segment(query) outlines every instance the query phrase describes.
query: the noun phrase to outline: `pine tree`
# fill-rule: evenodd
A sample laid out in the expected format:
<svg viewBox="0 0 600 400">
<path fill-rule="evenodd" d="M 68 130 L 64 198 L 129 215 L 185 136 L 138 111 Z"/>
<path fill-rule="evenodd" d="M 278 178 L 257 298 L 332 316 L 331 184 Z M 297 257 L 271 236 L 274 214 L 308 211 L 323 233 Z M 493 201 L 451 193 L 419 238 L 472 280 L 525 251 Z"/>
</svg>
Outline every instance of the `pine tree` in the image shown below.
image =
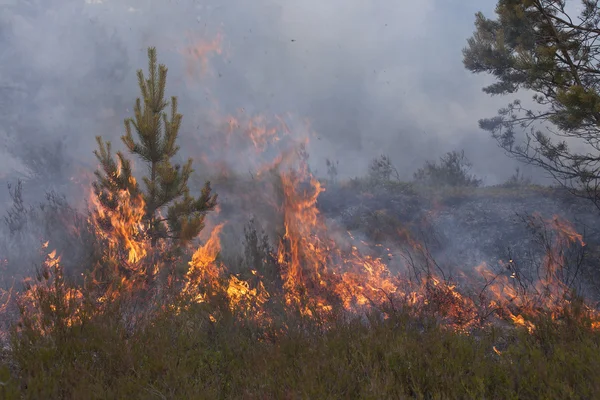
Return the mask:
<svg viewBox="0 0 600 400">
<path fill-rule="evenodd" d="M 501 110 L 496 117 L 479 120 L 480 127 L 490 132 L 507 153 L 522 161 L 541 167 L 574 193 L 590 198 L 600 209 L 600 0 L 582 0 L 579 15 L 567 8 L 566 0 L 498 0 L 495 19 L 486 18 L 481 12 L 476 15 L 476 30 L 463 51 L 465 67 L 473 73 L 485 72 L 494 76 L 497 81 L 482 90 L 491 95 L 508 95 L 523 89 L 533 92 L 534 107 L 527 107 L 517 99 Z M 564 137 L 578 144 L 578 151 L 571 149 Z M 518 139 L 519 132 L 524 135 L 523 140 Z"/>
<path fill-rule="evenodd" d="M 165 240 L 182 247 L 203 230 L 205 215 L 216 207 L 217 195 L 212 193 L 210 182 L 206 182 L 199 197 L 192 197 L 189 190 L 188 181 L 193 171 L 191 158 L 182 166 L 171 163 L 179 148 L 176 144 L 182 117 L 177 110 L 177 97 L 171 97 L 169 117 L 165 111 L 169 104 L 164 98 L 166 85 L 167 69 L 163 64 L 157 65 L 156 48 L 148 48 L 149 66 L 147 80 L 142 70 L 137 71 L 138 82 L 142 96 L 135 101 L 134 117 L 125 120 L 125 134 L 121 139 L 131 154 L 136 155 L 148 167 L 149 175 L 142 178 L 146 189 L 141 188 L 133 176 L 130 162 L 123 153 L 117 152 L 117 162 L 112 156 L 110 142 L 105 143 L 97 136 L 99 150 L 94 152 L 101 166 L 101 171 L 96 171 L 97 181 L 94 185 L 96 195 L 102 206 L 109 210 L 116 210 L 119 206 L 117 193 L 124 190 L 129 192 L 132 199 L 138 197 L 143 199 L 145 232 L 153 247 Z"/>
</svg>

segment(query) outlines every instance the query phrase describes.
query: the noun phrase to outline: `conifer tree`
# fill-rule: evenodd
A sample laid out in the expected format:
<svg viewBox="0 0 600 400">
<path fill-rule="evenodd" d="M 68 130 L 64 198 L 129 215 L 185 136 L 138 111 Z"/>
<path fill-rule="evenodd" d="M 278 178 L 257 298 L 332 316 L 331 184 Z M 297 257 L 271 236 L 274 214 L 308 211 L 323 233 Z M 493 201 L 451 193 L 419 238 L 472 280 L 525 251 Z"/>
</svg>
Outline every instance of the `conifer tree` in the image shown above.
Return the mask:
<svg viewBox="0 0 600 400">
<path fill-rule="evenodd" d="M 497 116 L 479 121 L 480 127 L 490 132 L 506 152 L 518 159 L 542 168 L 574 193 L 591 199 L 600 209 L 600 0 L 582 0 L 578 11 L 564 0 L 498 0 L 495 19 L 486 18 L 481 12 L 476 15 L 476 30 L 463 51 L 465 67 L 473 73 L 487 72 L 495 77 L 495 82 L 482 90 L 491 95 L 509 95 L 523 88 L 533 93 L 534 104 L 529 107 L 516 99 L 500 111 Z M 524 136 L 522 141 L 518 136 L 522 131 Z"/>
<path fill-rule="evenodd" d="M 179 149 L 176 143 L 182 118 L 177 109 L 177 97 L 171 97 L 170 108 L 170 116 L 164 111 L 169 105 L 164 97 L 166 88 L 167 68 L 163 64 L 157 65 L 156 48 L 148 48 L 149 68 L 147 80 L 141 69 L 137 71 L 138 82 L 142 97 L 136 100 L 134 108 L 134 117 L 125 120 L 125 134 L 121 139 L 131 154 L 136 155 L 147 167 L 149 175 L 142 178 L 146 188 L 142 189 L 132 175 L 131 163 L 122 152 L 117 152 L 118 161 L 115 161 L 110 152 L 111 148 L 110 142 L 104 143 L 101 138 L 97 137 L 99 149 L 94 152 L 101 166 L 101 171 L 96 171 L 97 181 L 94 185 L 96 195 L 102 206 L 109 210 L 115 210 L 119 207 L 117 192 L 127 190 L 133 199 L 136 196 L 143 198 L 145 210 L 144 223 L 146 227 L 146 233 L 153 248 L 162 240 L 170 240 L 178 246 L 184 245 L 196 236 L 203 228 L 206 213 L 216 208 L 217 195 L 212 193 L 210 182 L 206 182 L 198 198 L 190 195 L 188 181 L 193 171 L 191 158 L 182 166 L 171 162 Z"/>
</svg>

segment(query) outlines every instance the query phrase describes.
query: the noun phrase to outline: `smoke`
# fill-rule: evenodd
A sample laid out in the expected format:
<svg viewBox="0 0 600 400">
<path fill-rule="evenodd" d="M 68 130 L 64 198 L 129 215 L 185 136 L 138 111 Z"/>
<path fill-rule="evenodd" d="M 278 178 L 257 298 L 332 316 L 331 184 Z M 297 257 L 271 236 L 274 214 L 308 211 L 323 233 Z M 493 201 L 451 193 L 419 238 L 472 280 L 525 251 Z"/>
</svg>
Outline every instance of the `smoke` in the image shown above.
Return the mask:
<svg viewBox="0 0 600 400">
<path fill-rule="evenodd" d="M 0 130 L 0 180 L 27 176 L 24 196 L 42 201 L 44 191 L 55 190 L 81 202 L 86 180 L 93 180 L 95 135 L 113 141 L 115 150 L 122 150 L 123 119 L 132 116 L 132 108 L 139 93 L 135 72 L 139 67 L 146 71 L 148 46 L 157 46 L 159 61 L 169 67 L 167 95 L 178 95 L 183 120 L 180 158 L 194 157 L 197 166 L 211 165 L 211 172 L 218 172 L 219 162 L 238 173 L 257 174 L 256 168 L 274 163 L 289 139 L 298 142 L 308 136 L 311 169 L 325 175 L 325 159 L 339 160 L 340 179 L 364 174 L 371 159 L 387 153 L 404 180 L 409 178 L 427 160 L 435 160 L 448 151 L 464 149 L 473 166 L 472 172 L 491 184 L 500 183 L 510 176 L 517 164 L 503 154 L 494 141 L 478 129 L 477 120 L 494 115 L 510 99 L 490 98 L 480 90 L 490 79 L 472 75 L 463 68 L 461 51 L 472 32 L 475 11 L 491 14 L 496 0 L 446 0 L 396 1 L 370 0 L 289 1 L 263 0 L 0 0 Z M 260 214 L 261 229 L 279 225 L 267 218 L 279 218 L 263 199 L 273 198 L 280 189 L 232 179 L 218 188 L 222 215 L 236 227 L 225 240 L 225 247 L 241 250 L 239 238 L 248 214 Z M 266 121 L 267 148 L 270 128 L 290 136 L 278 147 L 262 153 L 256 161 L 252 142 L 231 141 L 232 129 Z M 471 238 L 449 228 L 444 233 L 455 240 L 449 247 L 460 249 Z M 52 218 L 79 221 L 80 215 L 57 206 Z M 21 248 L 31 249 L 47 231 L 19 241 Z M 79 261 L 85 255 L 75 254 L 64 258 Z M 6 193 L 0 189 L 0 203 L 9 200 Z M 528 175 L 542 176 L 529 169 L 522 169 Z M 457 221 L 450 219 L 445 226 L 454 227 Z M 341 242 L 340 230 L 333 231 Z"/>
<path fill-rule="evenodd" d="M 0 102 L 2 106 L 0 132 L 4 149 L 0 163 L 0 176 L 33 175 L 41 183 L 33 189 L 67 188 L 77 170 L 94 170 L 94 138 L 97 134 L 113 141 L 119 150 L 124 118 L 129 117 L 138 92 L 135 71 L 146 66 L 146 47 L 157 46 L 159 61 L 169 67 L 167 95 L 178 95 L 184 119 L 181 135 L 183 159 L 206 146 L 207 137 L 218 135 L 222 126 L 214 122 L 219 115 L 283 115 L 291 112 L 304 130 L 309 122 L 313 133 L 309 147 L 313 169 L 324 173 L 326 156 L 338 161 L 341 178 L 363 174 L 371 158 L 387 153 L 406 179 L 427 159 L 436 159 L 447 151 L 464 148 L 474 167 L 473 172 L 484 177 L 487 184 L 502 182 L 517 166 L 497 148 L 495 142 L 477 127 L 477 119 L 492 115 L 508 100 L 490 98 L 480 91 L 487 78 L 473 76 L 462 67 L 461 50 L 473 30 L 474 12 L 481 10 L 490 14 L 496 1 L 344 1 L 340 0 L 289 2 L 270 0 L 191 1 L 143 0 L 4 0 L 0 24 Z"/>
</svg>

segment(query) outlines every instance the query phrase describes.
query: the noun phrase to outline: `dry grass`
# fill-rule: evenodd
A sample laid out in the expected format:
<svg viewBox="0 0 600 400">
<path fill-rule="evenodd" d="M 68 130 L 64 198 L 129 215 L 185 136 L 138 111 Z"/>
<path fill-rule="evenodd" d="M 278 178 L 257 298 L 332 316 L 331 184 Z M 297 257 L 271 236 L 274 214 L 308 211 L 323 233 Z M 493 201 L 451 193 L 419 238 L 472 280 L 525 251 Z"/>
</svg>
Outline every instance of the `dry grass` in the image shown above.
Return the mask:
<svg viewBox="0 0 600 400">
<path fill-rule="evenodd" d="M 337 399 L 342 398 L 389 399 L 494 399 L 498 398 L 531 399 L 535 398 L 590 399 L 600 397 L 600 382 L 596 379 L 600 364 L 600 334 L 573 323 L 561 323 L 539 320 L 535 334 L 513 329 L 488 328 L 468 335 L 451 332 L 424 318 L 415 319 L 399 312 L 384 320 L 374 314 L 361 319 L 336 318 L 325 331 L 318 322 L 288 315 L 280 317 L 279 324 L 261 327 L 227 313 L 217 322 L 210 322 L 211 306 L 204 304 L 180 313 L 163 312 L 131 330 L 115 310 L 92 318 L 80 325 L 58 330 L 46 337 L 26 329 L 13 337 L 13 350 L 0 371 L 0 394 L 7 399 L 255 399 Z M 284 333 L 277 327 L 287 326 Z"/>
</svg>

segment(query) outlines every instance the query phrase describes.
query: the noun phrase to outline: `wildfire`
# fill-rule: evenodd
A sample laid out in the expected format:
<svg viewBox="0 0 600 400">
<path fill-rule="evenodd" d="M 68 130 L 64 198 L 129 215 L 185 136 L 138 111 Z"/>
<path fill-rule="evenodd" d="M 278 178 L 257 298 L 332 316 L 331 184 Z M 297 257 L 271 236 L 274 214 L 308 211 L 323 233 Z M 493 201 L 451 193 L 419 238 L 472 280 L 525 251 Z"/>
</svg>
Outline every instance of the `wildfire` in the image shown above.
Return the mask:
<svg viewBox="0 0 600 400">
<path fill-rule="evenodd" d="M 83 293 L 77 288 L 72 287 L 66 284 L 60 262 L 61 258 L 56 253 L 56 249 L 48 253 L 35 281 L 31 279 L 25 280 L 25 291 L 19 294 L 17 301 L 22 313 L 21 328 L 25 327 L 33 329 L 42 334 L 46 334 L 63 326 L 68 327 L 82 323 L 81 305 L 83 300 Z M 42 243 L 42 248 L 48 248 L 49 242 Z"/>
<path fill-rule="evenodd" d="M 230 306 L 231 310 L 240 309 L 246 311 L 253 310 L 261 315 L 265 315 L 262 310 L 263 305 L 267 302 L 270 296 L 261 281 L 256 288 L 251 288 L 248 282 L 242 280 L 235 276 L 231 276 L 229 280 L 226 292 L 230 301 Z"/>
<path fill-rule="evenodd" d="M 209 238 L 206 243 L 195 251 L 189 264 L 190 267 L 186 275 L 186 281 L 183 292 L 189 295 L 192 295 L 195 300 L 201 302 L 206 300 L 206 294 L 201 292 L 200 284 L 207 290 L 219 288 L 221 284 L 219 279 L 223 272 L 223 267 L 218 264 L 216 260 L 218 255 L 221 250 L 221 244 L 219 239 L 219 235 L 224 225 L 220 224 L 213 229 Z"/>
<path fill-rule="evenodd" d="M 102 237 L 108 241 L 111 250 L 118 252 L 124 247 L 127 252 L 127 261 L 130 265 L 134 265 L 141 261 L 147 254 L 148 246 L 148 242 L 144 236 L 145 228 L 143 221 L 145 214 L 145 203 L 141 195 L 137 196 L 132 196 L 128 190 L 122 190 L 117 193 L 117 198 L 113 199 L 117 206 L 116 210 L 110 210 L 100 204 L 97 196 L 91 193 L 90 200 L 94 207 L 97 217 L 89 222 L 97 226 L 96 232 Z M 104 224 L 111 227 L 110 233 L 106 233 L 98 224 Z M 132 182 L 132 186 L 135 185 L 135 178 L 131 177 Z"/>
<path fill-rule="evenodd" d="M 220 237 L 226 222 L 213 225 L 209 237 L 192 252 L 187 271 L 178 285 L 183 296 L 193 302 L 206 303 L 219 296 L 225 299 L 230 311 L 264 323 L 271 321 L 269 303 L 281 296 L 282 304 L 309 317 L 338 310 L 351 313 L 360 313 L 371 309 L 392 310 L 398 306 L 435 316 L 443 325 L 455 330 L 466 332 L 473 327 L 487 323 L 486 317 L 495 316 L 532 332 L 537 328 L 530 320 L 544 311 L 558 317 L 569 307 L 568 288 L 561 275 L 565 260 L 565 247 L 584 244 L 583 239 L 568 222 L 558 217 L 548 221 L 535 217 L 553 228 L 554 234 L 541 265 L 543 272 L 538 280 L 524 287 L 512 260 L 500 266 L 509 273 L 495 273 L 484 262 L 473 269 L 483 282 L 483 289 L 478 297 L 470 297 L 459 289 L 458 283 L 453 283 L 429 272 L 419 279 L 411 279 L 400 272 L 394 273 L 381 258 L 363 254 L 358 248 L 380 248 L 391 254 L 390 249 L 348 236 L 352 244 L 346 249 L 339 243 L 341 235 L 332 235 L 317 207 L 318 196 L 325 190 L 322 183 L 311 174 L 305 159 L 289 151 L 272 167 L 277 173 L 280 198 L 272 201 L 283 225 L 274 258 L 279 268 L 281 287 L 270 294 L 266 288 L 272 283 L 254 269 L 246 280 L 241 274 L 233 274 L 220 258 L 222 247 Z M 134 197 L 126 190 L 118 193 L 118 208 L 109 210 L 92 197 L 96 218 L 92 220 L 98 233 L 108 244 L 107 251 L 113 258 L 123 252 L 124 257 L 114 259 L 119 263 L 147 271 L 152 267 L 152 277 L 161 273 L 154 257 L 148 257 L 150 246 L 144 232 L 144 203 L 142 197 Z M 30 281 L 26 291 L 20 295 L 20 302 L 30 323 L 44 332 L 60 323 L 70 326 L 81 321 L 79 309 L 83 296 L 79 289 L 69 288 L 63 281 L 59 257 L 54 249 L 48 253 L 37 283 Z M 51 326 L 44 326 L 38 313 L 45 308 L 58 316 Z M 600 315 L 586 305 L 586 314 L 592 317 L 591 328 L 600 330 Z M 416 250 L 425 254 L 425 248 L 404 232 L 401 238 Z M 54 302 L 41 305 L 42 293 L 53 295 Z M 476 287 L 477 283 L 463 272 L 463 278 L 470 287 Z M 102 221 L 110 222 L 111 230 L 101 229 Z M 218 321 L 218 314 L 209 314 L 212 321 Z M 105 293 L 98 301 L 112 297 Z M 42 248 L 47 249 L 50 243 L 44 242 Z"/>
<path fill-rule="evenodd" d="M 204 77 L 208 70 L 208 62 L 211 55 L 215 54 L 219 55 L 223 53 L 222 46 L 223 37 L 219 34 L 213 39 L 209 41 L 202 39 L 192 39 L 190 34 L 190 39 L 193 43 L 185 48 L 182 53 L 185 58 L 187 75 L 191 78 Z"/>
<path fill-rule="evenodd" d="M 210 142 L 213 158 L 225 154 L 228 160 L 214 160 L 205 154 L 200 156 L 205 163 L 216 166 L 224 180 L 231 179 L 229 159 L 238 160 L 252 153 L 254 192 L 245 194 L 269 208 L 269 216 L 275 221 L 272 257 L 277 266 L 274 278 L 261 273 L 258 268 L 238 273 L 220 257 L 222 249 L 221 238 L 226 221 L 211 225 L 210 234 L 203 244 L 174 259 L 152 246 L 146 232 L 144 198 L 121 189 L 110 201 L 111 207 L 100 201 L 97 193 L 92 193 L 90 223 L 103 244 L 103 258 L 126 289 L 133 291 L 130 282 L 136 277 L 145 277 L 143 290 L 163 290 L 159 285 L 152 286 L 149 282 L 169 270 L 169 286 L 177 289 L 179 295 L 193 303 L 207 303 L 216 298 L 224 299 L 230 311 L 258 321 L 271 321 L 270 304 L 279 301 L 289 309 L 309 317 L 338 311 L 357 314 L 376 308 L 386 315 L 402 306 L 415 314 L 426 313 L 452 329 L 467 332 L 472 327 L 484 325 L 493 316 L 533 332 L 536 327 L 530 320 L 544 312 L 559 316 L 570 305 L 569 288 L 564 279 L 565 249 L 573 245 L 584 246 L 583 238 L 568 221 L 556 216 L 550 222 L 534 215 L 554 232 L 542 262 L 539 278 L 525 285 L 513 261 L 501 264 L 502 273 L 494 272 L 485 262 L 475 267 L 476 280 L 467 271 L 462 274 L 464 285 L 446 279 L 427 270 L 425 274 L 411 276 L 409 262 L 396 269 L 373 254 L 383 251 L 392 260 L 392 251 L 382 245 L 355 239 L 349 231 L 347 240 L 330 228 L 317 207 L 318 198 L 327 188 L 312 174 L 308 165 L 307 138 L 296 136 L 289 124 L 278 116 L 273 123 L 263 116 L 248 117 L 241 111 L 238 117 L 227 117 Z M 19 299 L 27 320 L 37 329 L 45 331 L 61 324 L 68 326 L 81 322 L 82 291 L 67 285 L 63 278 L 59 255 L 53 250 L 47 254 L 37 282 L 30 281 Z M 199 41 L 185 51 L 189 75 L 206 72 L 208 58 L 211 53 L 221 54 L 221 36 L 210 42 Z M 399 232 L 398 239 L 420 254 L 427 265 L 434 263 L 423 244 L 414 240 L 408 232 Z M 102 303 L 123 294 L 111 288 L 96 294 L 95 302 Z M 171 264 L 182 261 L 187 256 L 187 270 L 179 276 L 170 270 Z M 593 329 L 600 329 L 600 315 L 586 305 Z M 47 310 L 57 318 L 49 325 L 39 315 Z M 483 288 L 478 296 L 472 296 L 465 288 Z M 210 314 L 211 321 L 218 321 L 218 314 Z M 132 177 L 130 188 L 137 185 Z M 45 242 L 42 247 L 47 251 L 49 243 Z"/>
<path fill-rule="evenodd" d="M 206 302 L 212 297 L 220 293 L 226 295 L 231 311 L 240 311 L 248 314 L 250 310 L 254 311 L 252 317 L 256 318 L 263 315 L 262 307 L 270 297 L 261 281 L 256 287 L 252 288 L 249 283 L 234 275 L 226 276 L 227 271 L 224 265 L 216 261 L 221 250 L 220 235 L 225 223 L 215 226 L 207 242 L 196 250 L 189 264 L 190 267 L 186 275 L 182 293 L 190 297 L 196 302 Z M 211 319 L 215 321 L 215 317 L 211 315 Z"/>
<path fill-rule="evenodd" d="M 571 302 L 571 291 L 562 276 L 566 263 L 565 256 L 566 249 L 574 245 L 585 246 L 582 236 L 575 229 L 573 225 L 559 216 L 555 216 L 550 220 L 545 220 L 539 214 L 535 214 L 529 220 L 530 224 L 539 224 L 546 228 L 552 228 L 553 237 L 547 239 L 546 247 L 547 251 L 543 258 L 537 280 L 533 282 L 526 282 L 519 271 L 515 270 L 514 259 L 500 265 L 511 274 L 496 274 L 484 263 L 474 269 L 485 281 L 486 293 L 489 297 L 488 307 L 503 315 L 516 325 L 524 327 L 532 333 L 536 326 L 525 317 L 536 317 L 543 311 L 555 316 L 564 314 Z M 600 319 L 600 313 L 585 305 L 585 312 L 595 320 Z M 592 322 L 592 328 L 597 330 L 600 325 L 596 322 Z"/>
<path fill-rule="evenodd" d="M 207 240 L 193 252 L 183 283 L 181 292 L 193 301 L 204 303 L 218 295 L 226 298 L 230 309 L 265 321 L 269 319 L 268 304 L 275 296 L 283 296 L 282 301 L 288 308 L 298 310 L 305 316 L 330 312 L 336 308 L 351 313 L 359 313 L 374 308 L 381 310 L 401 304 L 411 307 L 418 313 L 427 312 L 452 329 L 466 331 L 493 315 L 533 332 L 535 326 L 529 319 L 538 315 L 542 309 L 558 314 L 567 306 L 566 287 L 560 277 L 565 247 L 575 244 L 584 245 L 582 238 L 568 222 L 558 217 L 548 222 L 556 233 L 543 262 L 544 276 L 526 289 L 514 282 L 518 277 L 515 270 L 510 275 L 494 273 L 484 262 L 473 270 L 484 280 L 484 290 L 477 299 L 460 292 L 457 285 L 430 272 L 416 280 L 390 271 L 388 265 L 380 258 L 362 254 L 357 245 L 366 248 L 383 248 L 380 244 L 372 245 L 362 239 L 345 251 L 330 232 L 317 207 L 317 200 L 326 187 L 311 174 L 304 152 L 306 140 L 293 142 L 296 148 L 283 150 L 275 160 L 265 164 L 264 171 L 275 172 L 270 175 L 257 174 L 257 179 L 276 179 L 278 183 L 271 188 L 279 188 L 279 197 L 266 199 L 280 217 L 281 229 L 275 256 L 282 285 L 280 295 L 266 291 L 267 284 L 257 271 L 252 271 L 253 278 L 247 280 L 234 273 L 218 258 L 222 249 L 220 238 L 225 222 L 215 225 Z M 115 228 L 108 238 L 113 245 L 128 249 L 128 263 L 142 262 L 147 253 L 147 241 L 142 234 L 143 200 L 130 198 L 127 193 L 120 193 L 122 208 L 115 212 L 105 212 L 97 202 L 99 216 L 109 218 Z M 269 145 L 279 142 L 276 130 L 264 129 L 264 119 L 256 118 L 240 138 L 246 138 L 254 150 L 263 150 Z M 433 262 L 423 245 L 412 239 L 408 232 L 401 232 L 401 238 L 425 257 L 425 262 Z M 234 124 L 231 119 L 226 142 L 234 140 Z M 477 283 L 471 280 L 467 285 L 474 287 Z M 510 269 L 512 261 L 503 267 Z M 258 120 L 263 128 L 257 129 Z M 351 242 L 356 241 L 350 233 Z"/>
</svg>

